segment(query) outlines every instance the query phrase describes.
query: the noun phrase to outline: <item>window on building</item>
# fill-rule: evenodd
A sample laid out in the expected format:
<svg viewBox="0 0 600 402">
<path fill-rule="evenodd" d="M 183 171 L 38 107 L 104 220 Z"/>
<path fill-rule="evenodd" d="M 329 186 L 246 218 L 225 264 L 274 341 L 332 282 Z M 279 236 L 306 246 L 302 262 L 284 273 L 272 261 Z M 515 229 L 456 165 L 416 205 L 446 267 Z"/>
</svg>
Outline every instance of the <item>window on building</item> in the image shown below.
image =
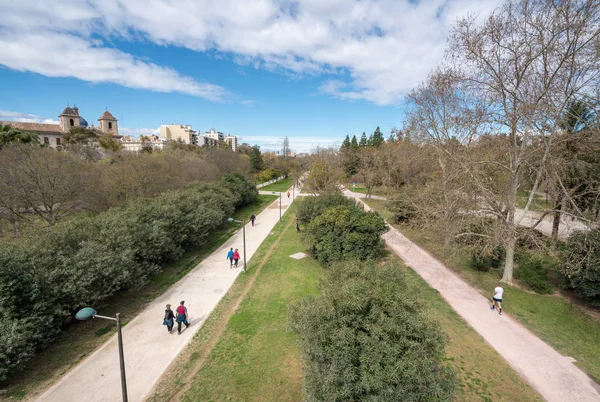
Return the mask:
<svg viewBox="0 0 600 402">
<path fill-rule="evenodd" d="M 73 127 L 74 125 L 74 120 L 72 119 L 70 119 L 70 126 Z"/>
<path fill-rule="evenodd" d="M 44 137 L 44 144 L 49 144 L 49 138 L 48 137 Z"/>
<path fill-rule="evenodd" d="M 60 138 L 56 138 L 56 145 L 59 146 L 61 145 L 61 140 Z"/>
<path fill-rule="evenodd" d="M 112 129 L 112 122 L 109 122 L 108 124 L 108 128 L 111 129 Z"/>
</svg>

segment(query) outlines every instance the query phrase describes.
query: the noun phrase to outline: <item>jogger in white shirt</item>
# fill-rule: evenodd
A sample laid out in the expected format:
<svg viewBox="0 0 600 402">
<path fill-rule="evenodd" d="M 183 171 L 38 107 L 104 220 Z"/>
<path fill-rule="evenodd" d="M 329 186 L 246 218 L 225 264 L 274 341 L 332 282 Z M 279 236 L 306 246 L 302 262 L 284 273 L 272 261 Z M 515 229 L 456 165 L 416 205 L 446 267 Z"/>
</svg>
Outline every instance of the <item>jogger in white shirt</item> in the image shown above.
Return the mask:
<svg viewBox="0 0 600 402">
<path fill-rule="evenodd" d="M 503 289 L 500 285 L 500 283 L 498 283 L 498 284 L 494 290 L 494 293 L 492 299 L 492 303 L 491 310 L 494 310 L 497 305 L 499 313 L 501 316 L 502 314 L 502 308 L 501 304 L 503 295 Z"/>
</svg>

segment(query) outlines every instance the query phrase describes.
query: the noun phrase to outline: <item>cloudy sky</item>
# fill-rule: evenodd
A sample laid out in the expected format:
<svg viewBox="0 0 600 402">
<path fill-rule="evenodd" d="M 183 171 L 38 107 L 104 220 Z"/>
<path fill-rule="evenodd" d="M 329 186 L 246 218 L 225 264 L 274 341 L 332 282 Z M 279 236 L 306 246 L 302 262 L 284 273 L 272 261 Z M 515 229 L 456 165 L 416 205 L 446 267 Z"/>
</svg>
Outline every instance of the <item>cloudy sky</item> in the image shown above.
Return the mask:
<svg viewBox="0 0 600 402">
<path fill-rule="evenodd" d="M 393 126 L 401 126 L 403 96 L 424 78 L 443 56 L 448 32 L 456 18 L 470 13 L 487 14 L 500 3 L 496 0 L 299 0 L 176 0 L 0 0 L 0 119 L 47 122 L 53 122 L 67 104 L 77 104 L 82 115 L 93 124 L 107 107 L 119 120 L 120 132 L 131 134 L 154 132 L 161 124 L 190 124 L 201 133 L 212 128 L 237 135 L 250 144 L 257 143 L 266 149 L 280 148 L 282 137 L 289 136 L 291 147 L 298 151 L 339 142 L 348 134 L 370 133 L 378 126 L 387 134 Z"/>
</svg>

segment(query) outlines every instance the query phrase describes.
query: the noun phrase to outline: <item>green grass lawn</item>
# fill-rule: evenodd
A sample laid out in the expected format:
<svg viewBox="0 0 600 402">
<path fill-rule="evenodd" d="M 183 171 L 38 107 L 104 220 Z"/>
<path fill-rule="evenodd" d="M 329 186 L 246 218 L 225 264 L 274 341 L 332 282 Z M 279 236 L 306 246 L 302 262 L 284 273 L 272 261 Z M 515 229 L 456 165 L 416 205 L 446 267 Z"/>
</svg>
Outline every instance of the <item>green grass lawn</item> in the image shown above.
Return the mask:
<svg viewBox="0 0 600 402">
<path fill-rule="evenodd" d="M 31 361 L 23 367 L 23 371 L 15 374 L 0 385 L 0 389 L 7 390 L 6 395 L 0 395 L 0 400 L 6 396 L 13 400 L 38 394 L 102 344 L 115 332 L 114 325 L 102 320 L 90 320 L 72 325 L 66 329 L 64 334 L 48 348 L 40 353 Z M 173 284 L 184 276 L 207 256 L 219 247 L 239 229 L 239 224 L 227 223 L 211 234 L 204 245 L 187 251 L 178 261 L 172 263 L 151 279 L 149 283 L 133 292 L 119 292 L 99 308 L 99 313 L 110 316 L 120 312 L 125 324 L 134 317 L 150 302 L 162 294 Z M 237 219 L 246 218 L 253 212 L 258 213 L 272 203 L 278 196 L 260 195 L 257 201 L 236 211 L 233 217 Z"/>
<path fill-rule="evenodd" d="M 294 180 L 290 175 L 289 177 L 281 180 L 277 182 L 261 188 L 258 190 L 263 191 L 267 191 L 286 192 L 292 185 L 294 181 Z"/>
<path fill-rule="evenodd" d="M 504 285 L 505 293 L 503 304 L 503 309 L 526 326 L 532 332 L 551 345 L 563 355 L 572 357 L 577 360 L 577 365 L 598 381 L 600 376 L 600 322 L 559 294 L 549 295 L 541 295 L 526 291 L 514 286 Z M 442 249 L 443 241 L 440 234 L 435 232 L 412 227 L 401 226 L 399 228 L 407 237 L 427 250 L 450 268 L 457 272 L 469 283 L 479 290 L 484 296 L 489 297 L 491 291 L 501 277 L 501 270 L 491 270 L 487 272 L 479 272 L 469 266 L 467 256 L 459 252 Z M 372 200 L 367 200 L 368 205 L 381 213 L 384 218 L 388 219 L 391 215 L 385 206 L 386 201 Z"/>
</svg>

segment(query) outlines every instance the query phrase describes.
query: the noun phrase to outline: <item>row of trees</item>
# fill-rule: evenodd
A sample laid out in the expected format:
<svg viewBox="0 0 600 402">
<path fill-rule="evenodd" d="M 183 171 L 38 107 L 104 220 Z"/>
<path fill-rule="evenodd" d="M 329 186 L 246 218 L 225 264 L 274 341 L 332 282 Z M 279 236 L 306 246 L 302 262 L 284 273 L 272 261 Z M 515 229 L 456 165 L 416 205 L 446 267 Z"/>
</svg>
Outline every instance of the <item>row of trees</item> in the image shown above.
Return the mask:
<svg viewBox="0 0 600 402">
<path fill-rule="evenodd" d="M 249 164 L 246 157 L 226 150 L 214 149 L 198 152 L 177 149 L 151 153 L 117 153 L 95 162 L 81 156 L 80 151 L 57 151 L 52 149 L 25 144 L 5 146 L 0 151 L 0 231 L 16 234 L 28 226 L 39 226 L 40 222 L 51 226 L 73 214 L 82 213 L 97 213 L 140 197 L 153 197 L 163 192 L 182 188 L 187 184 L 198 180 L 208 182 L 218 181 L 223 174 L 234 173 L 249 174 Z"/>
<path fill-rule="evenodd" d="M 327 267 L 325 278 L 319 285 L 321 292 L 319 296 L 309 297 L 289 308 L 290 325 L 299 336 L 304 358 L 304 388 L 307 400 L 355 401 L 360 400 L 414 400 L 447 401 L 452 400 L 455 388 L 455 377 L 453 371 L 442 363 L 446 338 L 437 324 L 427 318 L 414 290 L 407 285 L 402 267 L 398 263 L 387 262 L 382 264 L 377 262 L 383 251 L 381 235 L 386 229 L 383 219 L 377 213 L 368 213 L 338 192 L 314 197 L 307 197 L 299 204 L 297 218 L 305 225 L 304 238 L 312 255 Z"/>
<path fill-rule="evenodd" d="M 0 250 L 0 351 L 0 379 L 33 356 L 37 350 L 52 342 L 71 320 L 75 311 L 81 307 L 90 305 L 99 306 L 105 300 L 119 290 L 133 290 L 143 285 L 167 263 L 180 257 L 186 249 L 202 245 L 211 232 L 223 224 L 236 208 L 252 202 L 257 198 L 257 191 L 253 184 L 237 173 L 224 176 L 218 184 L 194 184 L 180 190 L 170 191 L 151 199 L 141 198 L 91 217 L 79 217 L 57 223 L 52 227 L 31 231 L 17 241 L 5 242 Z"/>
</svg>

